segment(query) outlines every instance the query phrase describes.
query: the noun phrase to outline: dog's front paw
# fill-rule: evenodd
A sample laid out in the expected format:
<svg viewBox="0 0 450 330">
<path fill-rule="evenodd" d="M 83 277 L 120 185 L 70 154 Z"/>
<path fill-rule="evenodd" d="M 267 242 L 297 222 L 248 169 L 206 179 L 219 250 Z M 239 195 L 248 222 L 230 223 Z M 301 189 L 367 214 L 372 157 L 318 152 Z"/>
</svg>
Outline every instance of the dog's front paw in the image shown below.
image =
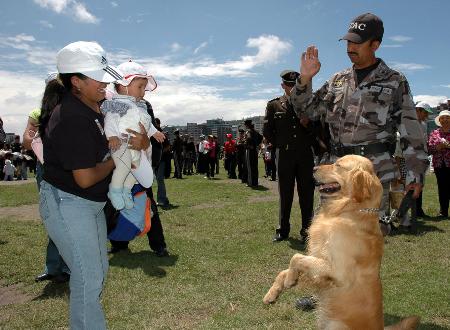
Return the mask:
<svg viewBox="0 0 450 330">
<path fill-rule="evenodd" d="M 266 294 L 263 299 L 263 303 L 266 304 L 270 304 L 275 302 L 277 298 L 278 295 L 274 292 L 273 293 L 272 287 Z"/>
</svg>

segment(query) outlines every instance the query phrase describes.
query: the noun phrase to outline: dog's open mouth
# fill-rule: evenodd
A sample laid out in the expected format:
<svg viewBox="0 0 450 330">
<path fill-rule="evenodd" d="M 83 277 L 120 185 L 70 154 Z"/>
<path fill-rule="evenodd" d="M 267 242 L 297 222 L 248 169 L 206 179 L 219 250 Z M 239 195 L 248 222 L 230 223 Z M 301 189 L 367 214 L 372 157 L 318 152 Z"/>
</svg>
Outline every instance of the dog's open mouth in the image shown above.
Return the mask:
<svg viewBox="0 0 450 330">
<path fill-rule="evenodd" d="M 332 194 L 340 190 L 341 188 L 340 184 L 336 182 L 326 183 L 319 182 L 315 184 L 318 186 L 318 189 L 321 194 Z"/>
</svg>

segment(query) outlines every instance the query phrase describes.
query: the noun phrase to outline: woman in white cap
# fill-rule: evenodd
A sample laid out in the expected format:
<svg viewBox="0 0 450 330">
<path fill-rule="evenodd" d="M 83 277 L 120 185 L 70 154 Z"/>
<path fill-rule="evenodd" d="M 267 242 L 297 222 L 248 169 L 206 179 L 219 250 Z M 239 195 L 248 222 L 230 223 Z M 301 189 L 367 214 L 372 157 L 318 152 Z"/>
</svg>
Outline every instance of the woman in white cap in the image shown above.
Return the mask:
<svg viewBox="0 0 450 330">
<path fill-rule="evenodd" d="M 432 156 L 432 162 L 437 181 L 440 207 L 440 216 L 448 218 L 448 213 L 450 194 L 450 110 L 442 110 L 435 119 L 435 124 L 440 127 L 430 134 L 428 142 L 428 148 L 429 152 Z"/>
<path fill-rule="evenodd" d="M 100 298 L 108 267 L 106 222 L 103 210 L 106 201 L 110 175 L 115 165 L 109 154 L 108 142 L 105 136 L 103 126 L 103 116 L 100 111 L 99 102 L 105 98 L 106 84 L 123 78 L 114 68 L 109 66 L 103 48 L 95 42 L 84 42 L 80 41 L 69 44 L 57 53 L 57 67 L 64 89 L 60 104 L 56 106 L 47 122 L 40 121 L 44 152 L 44 173 L 40 191 L 40 212 L 48 233 L 71 271 L 70 284 L 70 328 L 75 329 L 107 329 Z M 138 142 L 131 139 L 130 144 Z"/>
</svg>

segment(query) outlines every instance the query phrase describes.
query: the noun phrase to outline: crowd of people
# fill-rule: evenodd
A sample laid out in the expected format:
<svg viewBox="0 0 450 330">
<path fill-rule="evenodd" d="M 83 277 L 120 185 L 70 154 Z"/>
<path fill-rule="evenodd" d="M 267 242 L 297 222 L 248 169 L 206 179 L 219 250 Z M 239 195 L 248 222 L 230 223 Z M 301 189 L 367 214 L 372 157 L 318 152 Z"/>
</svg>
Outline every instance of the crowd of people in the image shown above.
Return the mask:
<svg viewBox="0 0 450 330">
<path fill-rule="evenodd" d="M 4 143 L 4 137 L 0 145 L 0 181 L 28 180 L 28 172 L 34 173 L 36 166 L 36 159 L 35 154 L 25 149 L 20 141 L 20 136 L 15 136 L 13 144 Z"/>
<path fill-rule="evenodd" d="M 290 219 L 295 185 L 298 193 L 302 220 L 299 236 L 302 244 L 307 241 L 308 229 L 313 217 L 314 191 L 313 170 L 318 163 L 331 162 L 345 154 L 358 154 L 371 159 L 385 191 L 379 209 L 368 211 L 379 213 L 381 230 L 387 235 L 390 227 L 389 193 L 394 183 L 405 192 L 410 191 L 408 206 L 413 209 L 411 219 L 425 216 L 421 196 L 430 153 L 437 181 L 441 217 L 448 217 L 450 190 L 450 110 L 441 111 L 435 121 L 438 128 L 428 135 L 425 122 L 432 108 L 424 102 L 414 104 L 407 79 L 374 55 L 382 41 L 384 29 L 381 19 L 369 12 L 355 18 L 343 40 L 347 40 L 347 51 L 353 67 L 335 74 L 316 92 L 312 92 L 312 79 L 321 69 L 316 46 L 309 46 L 301 57 L 300 72 L 285 69 L 280 75 L 283 95 L 268 102 L 262 134 L 256 131 L 252 120 L 246 120 L 239 129 L 237 139 L 227 133 L 225 143 L 219 146 L 217 135 L 200 135 L 200 143 L 194 144 L 194 137 L 175 131 L 173 141 L 162 131 L 160 119 L 155 117 L 153 107 L 144 97 L 145 93 L 153 91 L 157 85 L 155 79 L 138 63 L 128 61 L 115 68 L 109 65 L 103 48 L 95 42 L 77 42 L 69 44 L 58 52 L 56 62 L 58 72 L 48 75 L 40 108 L 30 113 L 21 144 L 18 136 L 12 145 L 0 145 L 1 179 L 26 179 L 27 167 L 35 168 L 40 197 L 40 213 L 49 237 L 44 272 L 36 277 L 36 281 L 53 280 L 60 282 L 70 281 L 70 326 L 75 329 L 106 329 L 106 322 L 100 300 L 108 268 L 107 254 L 127 250 L 129 241 L 137 234 L 147 234 L 150 247 L 159 257 L 169 255 L 157 207 L 168 208 L 170 204 L 164 180 L 171 177 L 173 160 L 173 179 L 179 179 L 196 173 L 211 181 L 219 171 L 221 158 L 228 178 L 239 180 L 254 189 L 259 186 L 258 159 L 262 157 L 265 167 L 264 177 L 278 183 L 279 199 L 279 219 L 273 242 L 288 240 L 291 228 Z M 128 239 L 118 239 L 107 234 L 121 226 L 121 216 L 130 220 L 125 224 Z M 143 219 L 151 218 L 151 227 L 139 222 L 126 212 L 131 209 L 141 211 Z M 315 302 L 308 297 L 298 300 L 299 308 L 310 308 Z M 155 201 L 151 184 L 154 176 L 158 189 Z M 3 123 L 0 118 L 0 141 L 4 141 Z M 138 204 L 136 196 L 144 196 L 144 204 Z M 402 218 L 402 224 L 410 228 L 413 224 Z M 36 161 L 36 165 L 29 163 L 27 156 Z M 114 90 L 107 89 L 108 83 L 113 83 Z M 106 250 L 108 237 L 112 248 Z"/>
</svg>

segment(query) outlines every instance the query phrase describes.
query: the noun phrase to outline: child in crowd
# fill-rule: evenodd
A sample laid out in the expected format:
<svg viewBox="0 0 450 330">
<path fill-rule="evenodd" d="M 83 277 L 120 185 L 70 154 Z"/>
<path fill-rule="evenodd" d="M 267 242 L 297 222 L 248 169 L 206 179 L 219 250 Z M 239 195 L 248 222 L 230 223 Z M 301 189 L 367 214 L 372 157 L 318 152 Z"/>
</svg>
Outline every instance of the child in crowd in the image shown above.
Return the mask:
<svg viewBox="0 0 450 330">
<path fill-rule="evenodd" d="M 147 132 L 149 137 L 153 136 L 158 142 L 162 142 L 165 138 L 164 134 L 160 132 L 152 125 L 150 116 L 147 112 L 147 107 L 143 98 L 146 91 L 151 91 L 155 89 L 157 85 L 153 77 L 139 64 L 131 61 L 123 63 L 117 67 L 123 75 L 124 79 L 115 83 L 115 93 L 111 99 L 103 102 L 101 109 L 105 116 L 105 132 L 116 168 L 115 168 L 109 188 L 108 196 L 113 206 L 118 210 L 125 208 L 130 209 L 134 206 L 131 190 L 136 181 L 131 171 L 132 166 L 139 167 L 141 152 L 130 149 L 124 136 L 128 136 L 127 129 L 129 129 L 140 132 L 139 122 L 143 125 Z M 147 160 L 151 160 L 151 144 L 146 151 Z M 151 172 L 151 167 L 147 170 Z"/>
<path fill-rule="evenodd" d="M 13 181 L 14 174 L 16 169 L 14 165 L 12 164 L 11 160 L 7 158 L 5 161 L 5 164 L 3 168 L 4 177 L 4 181 Z"/>
</svg>

